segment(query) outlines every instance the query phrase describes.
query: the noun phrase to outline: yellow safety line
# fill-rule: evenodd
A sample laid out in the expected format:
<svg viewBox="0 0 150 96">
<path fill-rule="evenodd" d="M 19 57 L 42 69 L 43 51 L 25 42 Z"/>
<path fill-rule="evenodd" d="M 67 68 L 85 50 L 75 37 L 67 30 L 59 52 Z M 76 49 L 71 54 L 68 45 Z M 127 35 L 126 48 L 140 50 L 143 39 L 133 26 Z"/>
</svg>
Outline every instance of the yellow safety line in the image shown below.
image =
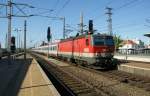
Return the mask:
<svg viewBox="0 0 150 96">
<path fill-rule="evenodd" d="M 30 72 L 30 85 L 32 86 L 32 71 L 31 73 L 33 65 L 31 64 L 30 68 L 29 72 L 30 70 L 29 74 Z M 33 93 L 33 91 L 31 87 L 31 89 L 31 96 L 35 95 Z"/>
</svg>

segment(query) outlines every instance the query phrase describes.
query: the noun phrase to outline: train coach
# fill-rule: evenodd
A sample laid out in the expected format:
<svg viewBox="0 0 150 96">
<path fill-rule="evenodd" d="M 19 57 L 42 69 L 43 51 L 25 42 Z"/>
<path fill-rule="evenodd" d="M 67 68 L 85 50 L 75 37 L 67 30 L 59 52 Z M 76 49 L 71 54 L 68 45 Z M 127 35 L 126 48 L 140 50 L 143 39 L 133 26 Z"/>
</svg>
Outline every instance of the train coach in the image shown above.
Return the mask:
<svg viewBox="0 0 150 96">
<path fill-rule="evenodd" d="M 32 48 L 32 51 L 44 54 L 44 55 L 48 55 L 49 53 L 49 56 L 56 57 L 57 57 L 58 51 L 58 46 L 59 40 L 52 42 L 48 45 L 41 46 L 34 48 Z"/>
<path fill-rule="evenodd" d="M 61 59 L 64 59 L 68 61 L 78 63 L 76 64 L 88 65 L 92 65 L 99 66 L 104 68 L 108 67 L 112 67 L 113 65 L 112 61 L 114 53 L 115 48 L 114 44 L 113 37 L 105 34 L 84 34 L 79 36 L 66 39 L 63 39 L 58 42 L 52 43 L 49 44 L 49 55 L 57 57 Z M 48 52 L 48 45 L 44 46 L 43 46 L 36 48 L 33 49 L 34 51 L 43 53 L 47 54 Z"/>
</svg>

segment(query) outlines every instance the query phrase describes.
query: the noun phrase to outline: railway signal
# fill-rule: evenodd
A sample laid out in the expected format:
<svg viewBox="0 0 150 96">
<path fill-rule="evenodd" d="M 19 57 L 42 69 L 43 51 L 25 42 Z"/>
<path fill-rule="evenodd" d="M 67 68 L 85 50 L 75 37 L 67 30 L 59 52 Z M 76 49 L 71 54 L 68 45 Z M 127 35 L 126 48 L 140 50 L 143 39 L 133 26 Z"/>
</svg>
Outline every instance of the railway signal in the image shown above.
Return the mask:
<svg viewBox="0 0 150 96">
<path fill-rule="evenodd" d="M 47 37 L 48 43 L 50 41 L 51 37 L 51 32 L 50 27 L 48 27 L 47 32 Z"/>
<path fill-rule="evenodd" d="M 47 30 L 47 34 L 48 46 L 48 52 L 47 56 L 49 59 L 49 43 L 51 39 L 51 31 L 49 26 Z"/>
<path fill-rule="evenodd" d="M 89 30 L 90 34 L 93 34 L 93 20 L 89 20 Z"/>
<path fill-rule="evenodd" d="M 15 37 L 13 35 L 11 38 L 11 44 L 10 48 L 12 53 L 14 53 L 16 49 L 15 42 Z"/>
</svg>

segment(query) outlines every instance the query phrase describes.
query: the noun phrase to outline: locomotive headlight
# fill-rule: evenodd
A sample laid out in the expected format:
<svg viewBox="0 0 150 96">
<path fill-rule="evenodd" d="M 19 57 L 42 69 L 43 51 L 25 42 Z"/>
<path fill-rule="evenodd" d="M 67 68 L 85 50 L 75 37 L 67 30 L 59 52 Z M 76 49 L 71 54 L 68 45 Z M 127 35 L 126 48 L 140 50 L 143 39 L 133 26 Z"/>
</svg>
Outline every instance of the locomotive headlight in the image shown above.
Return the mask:
<svg viewBox="0 0 150 96">
<path fill-rule="evenodd" d="M 96 51 L 95 56 L 100 56 L 101 54 L 97 52 Z"/>
<path fill-rule="evenodd" d="M 95 56 L 98 56 L 99 53 L 98 54 L 96 51 Z"/>
<path fill-rule="evenodd" d="M 103 52 L 106 52 L 106 49 L 102 49 Z"/>
<path fill-rule="evenodd" d="M 95 53 L 95 56 L 97 56 L 97 53 Z"/>
</svg>

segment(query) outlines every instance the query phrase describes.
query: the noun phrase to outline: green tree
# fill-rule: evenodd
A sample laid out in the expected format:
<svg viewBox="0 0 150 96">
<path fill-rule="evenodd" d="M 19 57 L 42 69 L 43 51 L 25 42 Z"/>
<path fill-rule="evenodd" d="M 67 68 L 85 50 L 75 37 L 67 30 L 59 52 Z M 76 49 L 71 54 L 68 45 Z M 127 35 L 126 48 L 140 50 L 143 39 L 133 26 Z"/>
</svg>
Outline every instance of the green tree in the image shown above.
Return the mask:
<svg viewBox="0 0 150 96">
<path fill-rule="evenodd" d="M 115 35 L 114 38 L 115 48 L 117 49 L 122 46 L 121 44 L 123 40 L 122 41 L 121 36 L 119 36 Z"/>
</svg>

